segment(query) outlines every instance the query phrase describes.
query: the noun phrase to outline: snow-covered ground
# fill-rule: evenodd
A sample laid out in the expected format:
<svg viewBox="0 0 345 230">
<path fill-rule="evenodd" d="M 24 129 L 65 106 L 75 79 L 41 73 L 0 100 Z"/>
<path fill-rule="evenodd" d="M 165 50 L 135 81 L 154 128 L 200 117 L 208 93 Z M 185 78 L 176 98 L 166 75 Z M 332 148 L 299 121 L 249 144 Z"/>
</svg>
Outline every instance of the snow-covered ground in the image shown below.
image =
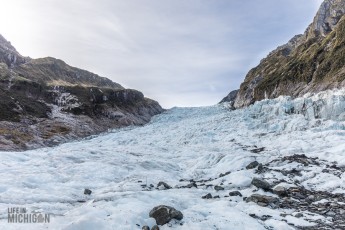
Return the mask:
<svg viewBox="0 0 345 230">
<path fill-rule="evenodd" d="M 285 178 L 284 187 L 292 187 L 298 183 L 307 189 L 337 193 L 345 193 L 344 175 L 323 172 L 327 164 L 335 164 L 340 168 L 345 167 L 345 90 L 323 92 L 317 95 L 292 100 L 288 97 L 262 101 L 244 109 L 233 111 L 229 110 L 226 104 L 199 108 L 174 108 L 156 117 L 147 126 L 121 129 L 86 140 L 64 144 L 60 146 L 23 152 L 0 152 L 0 229 L 142 229 L 137 225 L 152 225 L 156 222 L 148 216 L 151 209 L 159 204 L 170 205 L 181 211 L 184 216 L 183 221 L 173 221 L 161 229 L 276 229 L 294 229 L 293 225 L 298 226 L 306 226 L 315 225 L 310 220 L 319 219 L 330 220 L 322 216 L 310 215 L 306 212 L 302 218 L 294 217 L 295 209 L 272 209 L 243 201 L 243 197 L 226 197 L 230 191 L 239 190 L 246 198 L 254 193 L 277 196 L 271 193 L 256 189 L 251 183 L 252 177 L 261 177 L 273 184 Z M 24 207 L 32 211 L 38 211 L 52 214 L 50 223 L 42 224 L 7 224 L 7 211 L 8 207 Z M 308 157 L 319 157 L 320 165 L 304 165 L 297 162 L 272 162 L 295 154 L 304 154 Z M 247 170 L 246 166 L 255 160 L 275 170 L 258 175 L 254 169 Z M 175 188 L 188 184 L 187 180 L 203 180 L 211 178 L 205 185 L 198 184 L 198 188 Z M 302 169 L 300 175 L 292 177 L 282 175 L 278 170 Z M 156 189 L 156 184 L 162 180 L 174 188 L 167 190 Z M 216 199 L 201 199 L 208 193 L 221 196 Z M 266 221 L 251 217 L 249 213 L 257 216 L 270 215 Z M 220 185 L 224 187 L 223 191 L 215 191 L 213 185 Z M 85 187 L 93 191 L 90 196 L 83 194 Z M 219 178 L 219 174 L 227 172 L 232 173 Z M 255 154 L 255 149 L 263 149 Z"/>
</svg>

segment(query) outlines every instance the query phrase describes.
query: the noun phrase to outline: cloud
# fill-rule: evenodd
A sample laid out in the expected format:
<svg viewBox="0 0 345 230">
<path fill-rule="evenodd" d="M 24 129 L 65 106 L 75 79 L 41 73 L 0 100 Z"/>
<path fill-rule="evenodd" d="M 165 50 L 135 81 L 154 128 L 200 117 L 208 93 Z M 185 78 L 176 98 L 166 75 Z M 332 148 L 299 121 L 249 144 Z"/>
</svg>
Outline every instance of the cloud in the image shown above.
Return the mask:
<svg viewBox="0 0 345 230">
<path fill-rule="evenodd" d="M 21 53 L 34 57 L 53 56 L 64 60 L 71 65 L 86 69 L 111 79 L 125 86 L 143 91 L 145 95 L 157 100 L 165 107 L 178 106 L 194 106 L 215 104 L 231 90 L 237 88 L 250 68 L 255 66 L 269 51 L 286 42 L 295 34 L 303 32 L 311 21 L 321 1 L 307 0 L 269 0 L 261 1 L 253 0 L 237 1 L 219 0 L 215 1 L 201 0 L 184 1 L 180 0 L 94 0 L 88 1 L 76 0 L 72 1 L 64 0 L 10 0 L 0 10 L 0 31 Z"/>
</svg>

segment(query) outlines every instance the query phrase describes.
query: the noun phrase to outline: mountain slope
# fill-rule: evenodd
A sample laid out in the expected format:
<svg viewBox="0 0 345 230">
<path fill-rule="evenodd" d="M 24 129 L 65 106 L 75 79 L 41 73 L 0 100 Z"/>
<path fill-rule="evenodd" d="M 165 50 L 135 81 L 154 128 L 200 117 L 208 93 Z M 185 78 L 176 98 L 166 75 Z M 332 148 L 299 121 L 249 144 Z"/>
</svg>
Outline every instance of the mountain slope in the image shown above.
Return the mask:
<svg viewBox="0 0 345 230">
<path fill-rule="evenodd" d="M 250 105 L 256 101 L 268 98 L 275 98 L 281 95 L 289 95 L 294 97 L 301 96 L 308 92 L 319 92 L 326 89 L 345 87 L 345 4 L 345 0 L 325 0 L 322 4 L 313 22 L 307 29 L 304 34 L 295 36 L 286 44 L 279 47 L 262 60 L 258 66 L 250 70 L 241 86 L 237 95 L 234 101 L 234 106 L 237 108 Z"/>
<path fill-rule="evenodd" d="M 143 224 L 152 227 L 155 222 L 149 215 L 150 210 L 157 205 L 170 205 L 184 213 L 182 221 L 171 221 L 169 225 L 160 226 L 161 230 L 176 229 L 238 230 L 255 229 L 343 229 L 345 204 L 345 160 L 344 156 L 345 140 L 345 91 L 326 92 L 293 100 L 289 97 L 280 97 L 274 100 L 264 100 L 246 108 L 231 111 L 224 105 L 195 108 L 174 108 L 154 117 L 150 123 L 141 127 L 124 128 L 83 141 L 63 144 L 52 148 L 45 148 L 23 152 L 0 152 L 0 209 L 5 210 L 9 207 L 24 207 L 30 211 L 37 211 L 51 214 L 51 224 L 26 224 L 25 229 L 142 229 Z M 24 224 L 8 224 L 6 212 L 0 212 L 0 229 L 18 229 Z M 265 179 L 274 190 L 257 188 L 252 182 L 253 178 Z M 173 188 L 167 190 L 156 185 L 162 180 Z M 92 191 L 91 195 L 84 195 L 85 187 Z M 210 193 L 211 199 L 201 198 Z"/>
<path fill-rule="evenodd" d="M 0 35 L 0 149 L 8 150 L 34 148 L 47 145 L 51 146 L 65 141 L 100 133 L 112 128 L 133 125 L 141 125 L 147 123 L 151 117 L 164 111 L 157 102 L 147 98 L 139 91 L 124 88 L 120 85 L 108 79 L 84 70 L 69 66 L 61 60 L 49 57 L 37 59 L 33 59 L 20 55 L 13 46 Z"/>
</svg>

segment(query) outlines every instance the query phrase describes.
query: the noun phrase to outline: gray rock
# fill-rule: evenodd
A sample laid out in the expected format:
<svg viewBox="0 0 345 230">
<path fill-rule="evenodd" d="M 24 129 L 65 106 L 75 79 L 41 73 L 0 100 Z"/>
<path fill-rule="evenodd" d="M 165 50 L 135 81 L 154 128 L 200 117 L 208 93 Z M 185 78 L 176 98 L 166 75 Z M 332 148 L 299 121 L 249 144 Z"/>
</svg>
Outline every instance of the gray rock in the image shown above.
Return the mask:
<svg viewBox="0 0 345 230">
<path fill-rule="evenodd" d="M 252 169 L 256 168 L 259 164 L 257 161 L 253 161 L 255 162 L 251 162 L 248 166 L 247 164 L 246 169 Z"/>
<path fill-rule="evenodd" d="M 162 181 L 160 181 L 157 185 L 158 188 L 169 189 L 173 188 L 172 187 L 166 183 Z"/>
<path fill-rule="evenodd" d="M 154 225 L 151 230 L 160 230 L 160 228 L 156 225 Z"/>
<path fill-rule="evenodd" d="M 206 194 L 208 195 L 202 196 L 202 199 L 212 199 L 212 195 L 210 193 Z"/>
<path fill-rule="evenodd" d="M 254 178 L 251 183 L 252 184 L 258 188 L 260 188 L 266 191 L 271 189 L 271 185 L 266 181 L 262 179 L 256 178 Z"/>
<path fill-rule="evenodd" d="M 275 186 L 277 187 L 273 188 L 273 193 L 278 195 L 281 196 L 285 196 L 287 195 L 287 191 L 285 187 L 281 186 Z"/>
<path fill-rule="evenodd" d="M 142 230 L 150 230 L 149 226 L 144 226 L 143 225 Z"/>
<path fill-rule="evenodd" d="M 159 225 L 163 225 L 169 222 L 173 219 L 181 220 L 183 219 L 183 215 L 182 212 L 179 211 L 172 207 L 164 205 L 161 205 L 154 208 L 150 211 L 149 216 L 155 219 L 158 226 Z"/>
<path fill-rule="evenodd" d="M 242 194 L 238 191 L 233 191 L 229 193 L 229 196 L 238 196 L 242 197 Z"/>
<path fill-rule="evenodd" d="M 294 216 L 297 218 L 299 218 L 303 217 L 303 214 L 302 213 L 298 213 Z"/>
<path fill-rule="evenodd" d="M 84 192 L 85 195 L 91 195 L 92 191 L 89 189 L 85 189 Z"/>
<path fill-rule="evenodd" d="M 246 199 L 246 202 L 252 202 L 256 203 L 261 206 L 265 206 L 263 207 L 269 206 L 273 208 L 277 208 L 279 204 L 279 199 L 275 197 L 263 195 L 255 194 L 252 195 Z"/>
<path fill-rule="evenodd" d="M 214 189 L 217 191 L 225 190 L 224 189 L 224 188 L 220 186 L 216 185 L 215 187 L 214 185 Z"/>
</svg>

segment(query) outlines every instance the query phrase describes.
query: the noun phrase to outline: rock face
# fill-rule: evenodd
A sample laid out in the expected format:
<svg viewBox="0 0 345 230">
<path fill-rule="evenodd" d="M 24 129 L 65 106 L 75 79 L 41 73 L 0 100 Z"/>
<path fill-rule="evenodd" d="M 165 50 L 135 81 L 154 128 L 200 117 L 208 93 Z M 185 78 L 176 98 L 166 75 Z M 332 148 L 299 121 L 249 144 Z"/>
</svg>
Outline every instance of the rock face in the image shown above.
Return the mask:
<svg viewBox="0 0 345 230">
<path fill-rule="evenodd" d="M 159 225 L 163 225 L 169 222 L 173 219 L 182 220 L 183 218 L 183 214 L 179 211 L 172 207 L 163 205 L 161 205 L 154 208 L 150 211 L 149 216 L 155 219 L 157 224 Z"/>
<path fill-rule="evenodd" d="M 100 133 L 112 128 L 116 128 L 131 125 L 142 125 L 148 122 L 153 116 L 164 111 L 157 102 L 147 98 L 139 91 L 124 88 L 120 85 L 108 79 L 84 70 L 69 66 L 65 62 L 51 57 L 36 59 L 21 56 L 13 46 L 0 35 L 0 150 L 22 150 L 55 145 L 70 140 Z"/>
<path fill-rule="evenodd" d="M 275 98 L 281 95 L 286 95 L 294 97 L 301 96 L 309 92 L 317 92 L 328 89 L 345 87 L 345 20 L 345 0 L 325 0 L 322 4 L 313 21 L 304 34 L 295 36 L 286 44 L 279 47 L 262 60 L 258 66 L 250 70 L 240 88 L 234 100 L 234 108 L 240 108 L 252 104 L 256 101 L 268 98 Z"/>
</svg>

